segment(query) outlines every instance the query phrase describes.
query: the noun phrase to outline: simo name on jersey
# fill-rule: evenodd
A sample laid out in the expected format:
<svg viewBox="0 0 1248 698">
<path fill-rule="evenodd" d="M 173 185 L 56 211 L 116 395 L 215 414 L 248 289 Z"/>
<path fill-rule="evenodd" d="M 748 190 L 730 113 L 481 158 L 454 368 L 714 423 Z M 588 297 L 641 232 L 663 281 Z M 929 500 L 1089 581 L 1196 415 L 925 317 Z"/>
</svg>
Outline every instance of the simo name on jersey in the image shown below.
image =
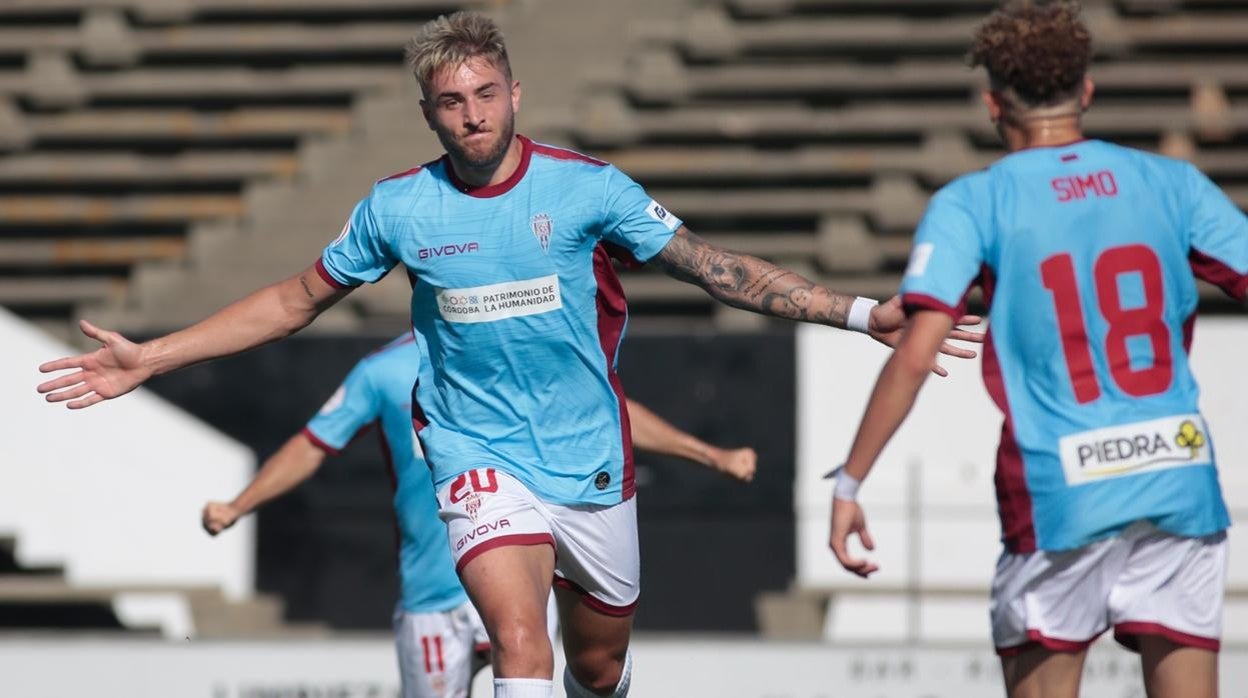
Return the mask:
<svg viewBox="0 0 1248 698">
<path fill-rule="evenodd" d="M 1106 170 L 1093 173 L 1061 177 L 1051 180 L 1051 187 L 1057 194 L 1057 200 L 1062 203 L 1085 199 L 1090 196 L 1099 198 L 1117 196 L 1119 190 L 1113 172 Z"/>
</svg>

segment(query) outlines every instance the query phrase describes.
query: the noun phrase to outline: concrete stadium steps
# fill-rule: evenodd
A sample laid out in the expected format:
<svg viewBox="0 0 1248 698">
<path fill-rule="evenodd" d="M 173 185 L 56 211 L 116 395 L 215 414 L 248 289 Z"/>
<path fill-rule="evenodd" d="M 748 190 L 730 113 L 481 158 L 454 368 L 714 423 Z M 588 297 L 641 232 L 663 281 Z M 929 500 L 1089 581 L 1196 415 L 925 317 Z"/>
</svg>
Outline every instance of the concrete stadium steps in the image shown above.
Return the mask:
<svg viewBox="0 0 1248 698">
<path fill-rule="evenodd" d="M 0 19 L 57 16 L 73 18 L 89 10 L 106 9 L 123 10 L 145 20 L 160 21 L 183 21 L 223 14 L 245 17 L 251 15 L 271 16 L 284 14 L 299 18 L 305 18 L 329 15 L 334 17 L 402 14 L 417 12 L 427 14 L 439 14 L 474 5 L 482 6 L 492 4 L 486 1 L 470 2 L 446 0 L 291 0 L 6 0 L 0 7 Z"/>
<path fill-rule="evenodd" d="M 710 4 L 691 13 L 684 24 L 651 25 L 637 30 L 642 40 L 652 42 L 680 42 L 687 54 L 700 59 L 720 59 L 745 56 L 838 55 L 891 56 L 921 54 L 963 55 L 973 32 L 984 14 L 982 5 L 954 7 L 958 14 L 939 16 L 913 16 L 903 8 L 893 8 L 893 14 L 812 12 L 774 15 L 760 18 L 734 18 L 725 6 Z M 1189 50 L 1196 46 L 1204 51 L 1238 52 L 1248 27 L 1248 17 L 1224 13 L 1189 13 L 1152 16 L 1121 16 L 1105 3 L 1087 3 L 1084 14 L 1101 53 L 1111 55 L 1129 52 Z"/>
<path fill-rule="evenodd" d="M 0 94 L 24 98 L 39 107 L 78 107 L 94 103 L 142 103 L 148 105 L 191 104 L 245 104 L 255 102 L 274 103 L 284 101 L 347 101 L 362 92 L 395 89 L 411 77 L 394 65 L 304 65 L 284 69 L 240 67 L 210 69 L 186 67 L 166 68 L 141 68 L 105 71 L 78 71 L 67 54 L 39 50 L 28 57 L 25 69 L 0 71 Z"/>
<path fill-rule="evenodd" d="M 669 146 L 643 146 L 611 151 L 598 151 L 593 155 L 606 159 L 634 177 L 657 183 L 688 181 L 733 183 L 737 182 L 839 178 L 869 178 L 877 174 L 914 173 L 931 182 L 944 182 L 966 172 L 986 166 L 996 159 L 996 154 L 976 151 L 967 139 L 955 134 L 932 134 L 918 147 L 907 145 L 807 145 L 790 148 L 772 149 L 738 144 L 697 146 L 680 144 Z"/>
<path fill-rule="evenodd" d="M 84 13 L 78 26 L 27 26 L 16 28 L 0 26 L 0 56 L 21 56 L 30 52 L 53 50 L 81 56 L 89 65 L 133 65 L 143 61 L 208 57 L 219 63 L 236 62 L 271 57 L 323 60 L 331 54 L 394 61 L 400 56 L 402 47 L 420 25 L 420 20 L 340 23 L 324 26 L 292 21 L 194 24 L 167 26 L 131 26 L 122 12 L 110 9 L 93 9 Z"/>
<path fill-rule="evenodd" d="M 156 598 L 181 600 L 189 608 L 192 634 L 197 638 L 314 637 L 327 636 L 330 629 L 318 623 L 289 623 L 284 620 L 284 603 L 275 597 L 262 595 L 242 602 L 226 600 L 216 588 L 178 587 L 137 588 L 133 587 L 84 588 L 72 585 L 60 578 L 42 578 L 23 575 L 0 575 L 0 632 L 43 630 L 110 630 L 119 632 L 148 634 L 169 633 L 169 629 L 151 624 L 130 625 L 126 622 L 127 611 L 117 605 L 128 603 L 128 599 Z"/>
<path fill-rule="evenodd" d="M 254 107 L 221 112 L 201 112 L 185 109 L 95 109 L 55 114 L 32 114 L 25 117 L 31 137 L 37 144 L 42 141 L 73 141 L 85 143 L 107 143 L 111 141 L 185 143 L 274 138 L 297 139 L 304 136 L 345 133 L 350 127 L 350 116 L 345 109 L 311 108 L 307 109 Z"/>
<path fill-rule="evenodd" d="M 226 247 L 204 241 L 224 230 L 240 232 L 237 222 L 257 212 L 259 244 L 239 245 L 242 254 L 274 264 L 261 280 L 271 283 L 282 249 L 304 249 L 298 242 L 307 239 L 308 261 L 335 234 L 354 201 L 367 192 L 367 183 L 389 172 L 357 162 L 350 148 L 327 149 L 317 143 L 344 139 L 357 127 L 354 109 L 379 95 L 411 95 L 411 79 L 400 60 L 403 45 L 424 20 L 465 7 L 496 8 L 507 3 L 476 0 L 16 0 L 0 4 L 0 59 L 10 58 L 0 70 L 0 301 L 49 328 L 54 317 L 125 304 L 131 269 L 152 264 L 149 285 L 171 293 L 181 288 L 168 279 L 186 275 L 189 288 L 216 289 L 189 297 L 192 313 L 215 308 L 242 294 L 234 284 L 260 279 L 262 264 L 237 264 L 228 252 L 210 256 L 221 268 L 188 275 L 187 261 L 202 250 Z M 356 180 L 322 184 L 350 193 L 341 200 L 323 193 L 289 201 L 265 184 L 319 180 L 321 171 L 352 173 Z M 290 202 L 321 217 L 270 215 L 264 201 Z M 409 122 L 417 112 L 409 99 L 402 118 Z"/>
<path fill-rule="evenodd" d="M 287 623 L 284 619 L 284 603 L 276 597 L 261 594 L 244 601 L 228 600 L 215 588 L 187 587 L 83 587 L 68 583 L 61 566 L 26 567 L 15 556 L 16 539 L 0 536 L 0 633 L 15 632 L 81 630 L 119 632 L 129 635 L 168 634 L 170 629 L 147 621 L 132 621 L 134 603 L 154 598 L 182 600 L 189 609 L 191 630 L 197 638 L 247 638 L 280 636 L 317 637 L 328 635 L 328 627 L 315 623 Z"/>
<path fill-rule="evenodd" d="M 927 95 L 976 92 L 987 85 L 981 71 L 973 71 L 961 60 L 908 59 L 884 64 L 834 64 L 808 59 L 743 63 L 684 64 L 675 50 L 656 50 L 636 55 L 625 78 L 629 94 L 644 102 L 659 103 L 705 99 L 761 100 L 791 98 L 817 99 L 840 98 L 877 98 L 885 95 L 920 97 Z M 1224 58 L 1207 61 L 1150 59 L 1099 63 L 1091 71 L 1099 96 L 1188 93 L 1192 89 L 1210 86 L 1240 90 L 1248 88 L 1248 59 L 1233 60 Z"/>
<path fill-rule="evenodd" d="M 16 0 L 0 9 L 0 33 L 32 30 L 16 40 L 25 66 L 0 71 L 0 146 L 14 155 L 0 159 L 0 186 L 21 187 L 30 203 L 0 200 L 0 279 L 5 270 L 66 269 L 45 291 L 62 300 L 77 294 L 133 328 L 181 325 L 311 262 L 373 180 L 421 163 L 441 150 L 420 123 L 413 86 L 397 60 L 402 42 L 423 19 L 459 6 L 495 7 L 497 3 L 348 0 Z M 878 288 L 887 296 L 908 253 L 908 237 L 933 189 L 1000 156 L 976 93 L 982 78 L 961 63 L 972 27 L 994 3 L 984 0 L 746 0 L 644 2 L 592 12 L 572 0 L 546 0 L 499 10 L 525 90 L 522 132 L 604 157 L 629 173 L 698 230 L 800 268 L 839 287 Z M 1088 114 L 1089 133 L 1190 159 L 1224 182 L 1237 202 L 1248 206 L 1244 153 L 1248 65 L 1231 40 L 1248 16 L 1233 3 L 1125 0 L 1085 3 L 1085 13 L 1103 47 L 1093 74 L 1100 87 L 1098 105 Z M 402 279 L 357 292 L 318 326 L 350 327 L 398 321 L 408 310 Z M 637 273 L 624 282 L 639 308 L 711 318 L 716 311 L 692 288 Z M 578 29 L 555 55 L 549 51 L 551 18 Z M 134 269 L 132 290 L 117 301 L 118 269 Z M 175 219 L 162 203 L 172 196 L 196 203 Z M 586 57 L 571 75 L 561 61 L 569 50 Z M 126 186 L 135 189 L 107 206 L 94 201 Z M 43 231 L 65 230 L 66 245 L 50 244 Z M 592 37 L 606 30 L 623 38 L 606 46 Z M 186 232 L 181 249 L 171 241 L 177 226 Z M 113 244 L 86 244 L 98 231 Z"/>
<path fill-rule="evenodd" d="M 981 105 L 970 101 L 917 103 L 907 102 L 862 102 L 839 108 L 813 108 L 800 104 L 731 104 L 692 103 L 665 109 L 636 109 L 618 95 L 599 95 L 584 103 L 582 118 L 572 126 L 578 139 L 595 148 L 643 143 L 712 142 L 770 142 L 791 144 L 863 137 L 917 139 L 932 131 L 959 131 L 985 140 L 996 137 Z M 1158 104 L 1144 107 L 1103 103 L 1086 115 L 1085 124 L 1089 137 L 1127 137 L 1155 139 L 1168 132 L 1187 132 L 1209 139 L 1225 139 L 1248 132 L 1248 102 L 1223 104 L 1219 110 L 1185 103 Z"/>
</svg>

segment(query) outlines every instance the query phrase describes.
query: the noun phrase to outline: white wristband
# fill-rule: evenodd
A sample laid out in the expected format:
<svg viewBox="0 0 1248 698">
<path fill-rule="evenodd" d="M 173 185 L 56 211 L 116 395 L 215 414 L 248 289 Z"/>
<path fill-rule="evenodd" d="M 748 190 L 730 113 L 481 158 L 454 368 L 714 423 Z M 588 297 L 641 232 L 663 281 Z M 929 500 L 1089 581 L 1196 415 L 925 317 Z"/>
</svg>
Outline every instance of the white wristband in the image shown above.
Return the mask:
<svg viewBox="0 0 1248 698">
<path fill-rule="evenodd" d="M 879 303 L 876 300 L 862 297 L 856 297 L 849 311 L 846 321 L 846 328 L 849 330 L 864 333 L 868 333 L 871 310 Z"/>
<path fill-rule="evenodd" d="M 857 494 L 861 484 L 860 480 L 849 475 L 843 465 L 835 470 L 833 474 L 835 481 L 833 494 L 834 498 L 849 501 L 857 501 Z"/>
</svg>

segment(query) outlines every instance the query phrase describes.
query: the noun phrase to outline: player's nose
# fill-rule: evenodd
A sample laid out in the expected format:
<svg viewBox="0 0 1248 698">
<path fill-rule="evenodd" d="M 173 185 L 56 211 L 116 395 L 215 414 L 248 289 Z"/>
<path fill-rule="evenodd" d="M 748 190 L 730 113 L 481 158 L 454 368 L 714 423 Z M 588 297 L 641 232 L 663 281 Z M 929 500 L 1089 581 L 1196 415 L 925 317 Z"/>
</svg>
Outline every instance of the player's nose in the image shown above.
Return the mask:
<svg viewBox="0 0 1248 698">
<path fill-rule="evenodd" d="M 484 112 L 475 101 L 470 99 L 465 104 L 462 113 L 463 115 L 465 128 L 472 132 L 480 131 L 484 129 L 485 121 Z"/>
</svg>

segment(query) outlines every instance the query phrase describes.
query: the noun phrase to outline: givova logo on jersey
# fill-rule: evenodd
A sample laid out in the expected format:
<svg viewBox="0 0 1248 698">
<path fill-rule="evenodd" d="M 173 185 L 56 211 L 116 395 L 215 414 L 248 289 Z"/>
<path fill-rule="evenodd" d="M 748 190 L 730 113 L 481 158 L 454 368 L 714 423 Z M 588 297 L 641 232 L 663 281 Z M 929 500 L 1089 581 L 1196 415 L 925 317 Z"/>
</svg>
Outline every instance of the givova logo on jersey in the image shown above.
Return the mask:
<svg viewBox="0 0 1248 698">
<path fill-rule="evenodd" d="M 1060 439 L 1059 448 L 1067 485 L 1077 485 L 1106 479 L 1171 468 L 1210 464 L 1212 455 L 1203 420 L 1198 414 L 1188 414 L 1072 434 Z"/>
</svg>

